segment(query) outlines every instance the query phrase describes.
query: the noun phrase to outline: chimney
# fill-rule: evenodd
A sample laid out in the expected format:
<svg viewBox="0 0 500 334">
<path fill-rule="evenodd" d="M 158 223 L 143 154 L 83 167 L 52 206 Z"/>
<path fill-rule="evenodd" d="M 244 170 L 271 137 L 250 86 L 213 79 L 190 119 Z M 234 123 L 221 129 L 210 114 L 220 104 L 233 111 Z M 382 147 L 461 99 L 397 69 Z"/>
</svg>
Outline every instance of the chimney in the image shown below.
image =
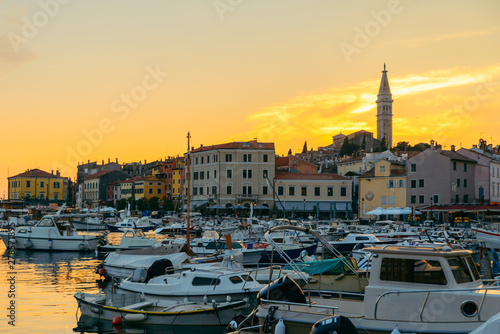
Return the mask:
<svg viewBox="0 0 500 334">
<path fill-rule="evenodd" d="M 146 158 L 144 164 L 147 164 L 147 161 Z"/>
<path fill-rule="evenodd" d="M 51 174 L 54 175 L 54 171 L 52 170 L 51 169 Z"/>
<path fill-rule="evenodd" d="M 455 145 L 451 145 L 451 152 L 455 152 Z"/>
<path fill-rule="evenodd" d="M 58 169 L 56 172 L 57 177 L 58 176 L 60 176 L 60 172 Z"/>
<path fill-rule="evenodd" d="M 88 160 L 88 164 L 90 164 L 90 160 Z"/>
<path fill-rule="evenodd" d="M 104 160 L 102 160 L 102 165 L 104 165 Z"/>
<path fill-rule="evenodd" d="M 118 163 L 118 158 L 116 158 L 116 163 Z"/>
<path fill-rule="evenodd" d="M 110 162 L 110 158 L 108 158 L 108 165 Z"/>
</svg>

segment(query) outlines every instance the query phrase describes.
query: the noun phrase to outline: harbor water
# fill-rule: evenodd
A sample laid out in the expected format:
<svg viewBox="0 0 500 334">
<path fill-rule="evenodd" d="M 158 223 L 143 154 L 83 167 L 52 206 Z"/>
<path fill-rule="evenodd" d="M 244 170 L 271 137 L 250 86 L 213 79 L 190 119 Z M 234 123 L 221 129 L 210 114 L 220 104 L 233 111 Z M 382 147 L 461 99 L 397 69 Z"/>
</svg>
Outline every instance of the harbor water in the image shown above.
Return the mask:
<svg viewBox="0 0 500 334">
<path fill-rule="evenodd" d="M 87 318 L 82 318 L 73 294 L 79 291 L 96 294 L 99 290 L 96 282 L 101 277 L 95 273 L 95 267 L 101 262 L 93 253 L 28 251 L 15 250 L 12 255 L 0 242 L 0 270 L 2 278 L 0 282 L 0 333 L 47 333 L 58 334 L 81 333 L 192 333 L 217 334 L 225 332 L 225 328 L 220 327 L 210 328 L 199 326 L 190 328 L 165 326 L 149 328 L 130 328 L 126 326 L 122 328 L 112 327 L 112 323 L 102 322 Z"/>
</svg>

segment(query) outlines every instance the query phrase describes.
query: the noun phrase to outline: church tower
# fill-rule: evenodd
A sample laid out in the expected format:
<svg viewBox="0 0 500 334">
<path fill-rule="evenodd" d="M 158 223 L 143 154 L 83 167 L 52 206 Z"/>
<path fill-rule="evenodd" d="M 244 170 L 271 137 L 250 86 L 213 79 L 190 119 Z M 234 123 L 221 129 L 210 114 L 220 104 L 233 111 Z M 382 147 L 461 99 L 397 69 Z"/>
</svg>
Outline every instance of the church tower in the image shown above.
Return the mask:
<svg viewBox="0 0 500 334">
<path fill-rule="evenodd" d="M 377 97 L 377 138 L 380 142 L 385 136 L 385 141 L 388 149 L 391 149 L 393 144 L 392 139 L 392 105 L 393 101 L 392 96 L 390 89 L 388 80 L 386 66 L 384 62 L 384 68 L 379 90 Z"/>
</svg>

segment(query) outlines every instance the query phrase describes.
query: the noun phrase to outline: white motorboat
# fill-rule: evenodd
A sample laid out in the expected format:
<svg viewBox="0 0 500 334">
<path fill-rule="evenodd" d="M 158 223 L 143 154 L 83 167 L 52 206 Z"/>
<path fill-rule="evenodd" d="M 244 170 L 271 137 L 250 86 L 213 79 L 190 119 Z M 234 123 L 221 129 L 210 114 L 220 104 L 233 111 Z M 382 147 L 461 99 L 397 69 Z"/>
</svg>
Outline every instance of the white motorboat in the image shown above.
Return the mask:
<svg viewBox="0 0 500 334">
<path fill-rule="evenodd" d="M 158 239 L 152 238 L 148 238 L 141 229 L 129 229 L 125 230 L 119 244 L 115 245 L 109 245 L 111 244 L 103 245 L 99 245 L 97 248 L 98 253 L 105 253 L 117 251 L 122 250 L 126 250 L 142 248 L 151 247 L 155 245 L 159 245 Z"/>
<path fill-rule="evenodd" d="M 330 241 L 329 244 L 336 248 L 340 252 L 349 252 L 357 245 L 380 244 L 384 243 L 372 234 L 362 233 L 364 234 L 354 233 L 349 233 L 346 237 L 337 241 Z"/>
<path fill-rule="evenodd" d="M 153 225 L 150 221 L 148 217 L 143 217 L 139 218 L 135 217 L 128 217 L 124 219 L 124 220 L 113 225 L 107 225 L 108 229 L 113 232 L 129 230 L 130 229 L 141 229 L 145 232 L 149 231 Z"/>
<path fill-rule="evenodd" d="M 181 251 L 183 245 L 168 245 L 170 246 L 151 247 L 138 249 L 119 251 L 108 253 L 101 264 L 96 268 L 96 272 L 117 278 L 124 279 L 132 275 L 136 269 L 140 269 L 149 270 L 155 264 L 165 263 L 169 262 L 168 266 L 176 267 L 180 267 L 182 263 L 188 261 L 188 255 L 184 252 Z M 104 271 L 101 270 L 102 267 Z"/>
<path fill-rule="evenodd" d="M 35 226 L 23 226 L 15 228 L 15 230 L 6 232 L 1 232 L 0 236 L 7 248 L 15 247 L 16 249 L 33 250 L 56 251 L 94 251 L 102 239 L 100 235 L 87 235 L 79 234 L 73 227 L 70 220 L 71 215 L 67 216 L 63 214 L 45 215 Z"/>
<path fill-rule="evenodd" d="M 491 248 L 498 250 L 500 249 L 500 229 L 486 228 L 475 227 L 471 229 L 476 235 L 476 239 L 480 240 L 485 242 L 486 246 L 486 247 Z"/>
<path fill-rule="evenodd" d="M 248 304 L 246 300 L 217 302 L 206 299 L 200 302 L 188 301 L 179 301 L 173 300 L 145 298 L 136 294 L 112 294 L 106 295 L 100 294 L 94 295 L 81 292 L 77 292 L 74 296 L 83 315 L 105 320 L 112 320 L 116 317 L 120 317 L 126 323 L 142 325 L 198 325 L 202 326 L 225 325 L 229 324 L 233 318 L 241 313 L 243 309 L 247 308 Z"/>
<path fill-rule="evenodd" d="M 333 313 L 349 317 L 360 333 L 391 333 L 397 325 L 399 332 L 434 333 L 469 333 L 500 312 L 500 286 L 484 284 L 471 257 L 471 251 L 463 250 L 454 250 L 449 247 L 386 246 L 371 247 L 367 250 L 373 253 L 369 279 L 369 284 L 365 289 L 364 300 L 349 299 L 344 295 L 340 298 L 326 298 L 312 297 L 307 299 L 298 287 L 285 279 L 281 279 L 259 293 L 260 304 L 255 312 L 261 323 L 276 323 L 276 319 L 282 318 L 289 334 L 309 333 L 313 324 Z"/>
<path fill-rule="evenodd" d="M 264 285 L 257 282 L 246 271 L 236 271 L 232 269 L 221 268 L 208 270 L 197 267 L 196 267 L 173 274 L 160 275 L 147 280 L 147 274 L 145 270 L 136 270 L 131 277 L 117 284 L 116 288 L 125 291 L 143 294 L 148 297 L 153 298 L 179 300 L 183 300 L 187 298 L 192 301 L 201 301 L 205 298 L 219 302 L 224 301 L 228 298 L 235 301 L 247 298 L 254 300 L 257 293 Z"/>
</svg>

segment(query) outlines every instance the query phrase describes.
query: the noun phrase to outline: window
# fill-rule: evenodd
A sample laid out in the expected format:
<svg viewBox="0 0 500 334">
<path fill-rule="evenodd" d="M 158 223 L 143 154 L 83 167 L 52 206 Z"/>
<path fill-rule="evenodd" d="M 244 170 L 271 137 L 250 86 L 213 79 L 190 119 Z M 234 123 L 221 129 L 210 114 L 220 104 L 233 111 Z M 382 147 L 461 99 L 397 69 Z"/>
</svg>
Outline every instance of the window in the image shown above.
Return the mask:
<svg viewBox="0 0 500 334">
<path fill-rule="evenodd" d="M 435 204 L 439 204 L 439 196 L 438 194 L 434 194 L 433 197 L 433 203 Z"/>
<path fill-rule="evenodd" d="M 55 189 L 59 189 L 60 187 L 60 183 L 58 182 L 54 182 L 53 188 L 54 187 Z"/>
<path fill-rule="evenodd" d="M 395 181 L 393 180 L 388 180 L 387 183 L 387 188 L 395 188 Z"/>
<path fill-rule="evenodd" d="M 456 170 L 456 161 L 453 161 L 453 170 Z"/>
<path fill-rule="evenodd" d="M 193 178 L 194 180 L 198 180 L 199 176 L 199 173 L 198 172 L 194 172 L 193 174 Z"/>
<path fill-rule="evenodd" d="M 225 157 L 225 161 L 227 162 L 231 162 L 232 160 L 232 154 L 226 154 Z"/>
<path fill-rule="evenodd" d="M 194 277 L 192 281 L 192 285 L 195 286 L 213 286 L 220 285 L 221 283 L 220 279 L 216 278 L 208 277 Z"/>
<path fill-rule="evenodd" d="M 389 200 L 388 204 L 390 205 L 394 205 L 395 203 L 395 197 L 393 196 L 389 196 Z"/>
<path fill-rule="evenodd" d="M 207 179 L 210 179 L 209 172 L 208 170 L 207 173 Z"/>
<path fill-rule="evenodd" d="M 417 167 L 415 163 L 413 163 L 409 166 L 411 166 L 411 172 L 416 172 L 417 171 Z"/>
<path fill-rule="evenodd" d="M 44 181 L 40 181 L 40 188 L 44 188 Z"/>
<path fill-rule="evenodd" d="M 227 178 L 232 178 L 232 171 L 233 170 L 229 169 L 227 171 Z"/>
<path fill-rule="evenodd" d="M 420 188 L 424 187 L 425 183 L 424 184 L 424 179 L 419 179 L 419 187 L 422 187 Z"/>
<path fill-rule="evenodd" d="M 412 283 L 431 284 L 446 285 L 447 281 L 439 261 L 422 259 L 421 260 L 415 259 L 391 258 L 383 258 L 380 273 L 380 279 L 384 281 L 405 282 Z"/>
<path fill-rule="evenodd" d="M 468 199 L 468 195 L 464 195 L 463 200 L 464 203 L 468 203 L 469 202 Z"/>
<path fill-rule="evenodd" d="M 465 164 L 464 162 L 464 172 L 467 172 L 467 167 L 468 167 L 466 162 Z"/>
<path fill-rule="evenodd" d="M 332 187 L 328 187 L 327 190 L 327 196 L 332 197 L 334 193 L 334 188 Z"/>
<path fill-rule="evenodd" d="M 475 266 L 472 261 L 470 257 L 465 258 L 461 257 L 456 258 L 448 259 L 448 262 L 452 271 L 453 275 L 455 279 L 458 284 L 472 282 L 480 278 Z M 472 270 L 474 276 L 472 276 L 470 270 Z"/>
<path fill-rule="evenodd" d="M 263 186 L 262 189 L 262 191 L 263 195 L 267 195 L 268 193 L 268 187 L 267 186 Z"/>
<path fill-rule="evenodd" d="M 243 169 L 243 178 L 247 178 L 247 170 Z"/>
<path fill-rule="evenodd" d="M 194 187 L 196 188 L 193 188 L 193 195 L 195 195 L 195 197 L 198 193 L 198 188 Z"/>
<path fill-rule="evenodd" d="M 161 189 L 157 189 L 157 194 L 161 194 Z M 170 185 L 169 184 L 169 186 L 170 186 Z"/>
<path fill-rule="evenodd" d="M 269 155 L 265 154 L 263 156 L 263 162 L 268 162 L 268 156 Z"/>
<path fill-rule="evenodd" d="M 201 164 L 205 163 L 204 162 L 204 158 L 202 155 L 201 160 Z"/>
<path fill-rule="evenodd" d="M 268 176 L 268 171 L 269 170 L 265 169 L 263 171 L 263 177 L 265 180 Z"/>
<path fill-rule="evenodd" d="M 252 186 L 247 186 L 247 189 L 248 195 L 252 195 Z"/>
<path fill-rule="evenodd" d="M 314 191 L 315 196 L 320 196 L 320 187 L 316 187 L 315 186 Z"/>
<path fill-rule="evenodd" d="M 380 168 L 380 172 L 385 172 L 385 165 L 381 165 Z"/>
<path fill-rule="evenodd" d="M 242 194 L 245 195 L 247 194 L 247 186 L 243 186 L 242 189 Z"/>
<path fill-rule="evenodd" d="M 381 205 L 387 205 L 387 197 L 385 196 L 381 196 Z"/>
<path fill-rule="evenodd" d="M 149 188 L 149 194 L 153 194 L 153 189 L 151 188 Z"/>
<path fill-rule="evenodd" d="M 347 196 L 347 188 L 345 187 L 341 187 L 340 192 L 340 196 L 343 197 Z"/>
<path fill-rule="evenodd" d="M 411 195 L 411 204 L 416 204 L 416 195 Z"/>
<path fill-rule="evenodd" d="M 214 178 L 217 178 L 217 170 L 214 170 Z"/>
<path fill-rule="evenodd" d="M 232 186 L 230 185 L 229 184 L 226 188 L 226 192 L 228 195 L 232 194 Z"/>
<path fill-rule="evenodd" d="M 243 173 L 243 178 L 252 178 L 252 170 L 248 169 L 250 170 L 245 170 L 244 168 Z"/>
<path fill-rule="evenodd" d="M 202 172 L 199 172 L 200 178 L 202 181 L 204 178 L 204 171 L 200 171 Z"/>
<path fill-rule="evenodd" d="M 467 179 L 464 179 L 463 182 L 463 187 L 467 187 Z"/>
<path fill-rule="evenodd" d="M 459 195 L 455 195 L 455 203 L 459 203 Z"/>
<path fill-rule="evenodd" d="M 302 186 L 301 189 L 301 195 L 303 196 L 307 196 L 307 188 L 306 186 Z"/>
<path fill-rule="evenodd" d="M 458 187 L 460 187 L 460 180 L 461 179 L 457 178 L 456 185 Z"/>
<path fill-rule="evenodd" d="M 278 196 L 283 196 L 284 194 L 284 187 L 282 186 L 278 186 Z"/>
<path fill-rule="evenodd" d="M 195 163 L 197 166 L 198 162 L 198 157 L 196 157 L 195 159 Z"/>
<path fill-rule="evenodd" d="M 243 161 L 246 162 L 251 162 L 252 160 L 252 155 L 250 154 L 244 154 L 243 157 Z"/>
<path fill-rule="evenodd" d="M 405 188 L 405 180 L 398 180 L 398 188 Z"/>
<path fill-rule="evenodd" d="M 411 180 L 411 188 L 417 188 L 417 180 Z"/>
<path fill-rule="evenodd" d="M 293 186 L 289 186 L 289 196 L 294 196 L 295 194 L 295 187 Z"/>
<path fill-rule="evenodd" d="M 204 191 L 203 187 L 199 187 L 199 194 L 202 195 L 203 195 Z"/>
<path fill-rule="evenodd" d="M 58 199 L 58 195 L 60 194 L 56 193 L 54 195 L 54 200 L 57 201 Z"/>
</svg>

